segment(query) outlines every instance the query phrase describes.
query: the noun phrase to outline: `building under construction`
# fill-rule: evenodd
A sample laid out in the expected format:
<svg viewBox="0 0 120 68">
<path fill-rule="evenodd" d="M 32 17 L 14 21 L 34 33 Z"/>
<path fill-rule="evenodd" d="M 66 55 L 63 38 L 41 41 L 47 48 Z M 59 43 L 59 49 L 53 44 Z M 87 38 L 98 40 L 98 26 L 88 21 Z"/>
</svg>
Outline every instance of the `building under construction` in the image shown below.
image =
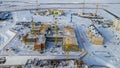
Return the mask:
<svg viewBox="0 0 120 68">
<path fill-rule="evenodd" d="M 34 22 L 33 21 L 32 19 L 32 26 L 31 31 L 22 37 L 22 39 L 26 46 L 29 45 L 27 46 L 31 47 L 32 50 L 38 51 L 45 50 L 46 44 L 45 45 L 46 40 L 45 35 L 46 30 L 51 26 L 48 24 L 42 24 L 35 26 Z"/>
<path fill-rule="evenodd" d="M 65 26 L 63 29 L 64 34 L 63 43 L 63 48 L 64 50 L 77 51 L 79 50 L 78 44 L 74 31 L 73 27 L 69 26 Z"/>
<path fill-rule="evenodd" d="M 88 36 L 91 42 L 96 45 L 102 45 L 104 41 L 104 38 L 103 37 L 94 25 L 90 25 L 88 28 L 88 33 L 87 31 L 88 35 Z"/>
<path fill-rule="evenodd" d="M 64 51 L 65 50 L 66 52 L 66 50 L 75 51 L 79 51 L 78 43 L 74 32 L 74 28 L 71 26 L 63 26 L 63 28 L 61 29 L 58 28 L 60 27 L 59 24 L 57 28 L 57 32 L 56 34 L 56 29 L 54 28 L 52 28 L 56 26 L 51 27 L 51 29 L 50 27 L 47 33 L 47 36 L 46 37 L 48 41 L 52 41 L 53 42 L 57 44 L 55 45 L 59 45 L 58 42 L 62 42 L 63 43 L 62 47 Z"/>
</svg>

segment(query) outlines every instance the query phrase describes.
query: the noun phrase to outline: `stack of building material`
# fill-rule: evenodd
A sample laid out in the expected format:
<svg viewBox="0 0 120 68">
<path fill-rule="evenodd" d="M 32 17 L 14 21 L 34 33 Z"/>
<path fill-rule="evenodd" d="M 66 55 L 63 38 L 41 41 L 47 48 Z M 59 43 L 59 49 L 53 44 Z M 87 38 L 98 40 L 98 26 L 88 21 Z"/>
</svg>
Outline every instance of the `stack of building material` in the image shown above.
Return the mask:
<svg viewBox="0 0 120 68">
<path fill-rule="evenodd" d="M 88 36 L 93 44 L 98 45 L 102 45 L 104 41 L 104 39 L 100 33 L 99 31 L 98 33 L 98 31 L 94 25 L 90 25 L 88 28 L 88 33 L 87 31 L 88 35 Z"/>
<path fill-rule="evenodd" d="M 120 19 L 115 19 L 113 23 L 113 26 L 115 29 L 120 31 Z"/>
</svg>

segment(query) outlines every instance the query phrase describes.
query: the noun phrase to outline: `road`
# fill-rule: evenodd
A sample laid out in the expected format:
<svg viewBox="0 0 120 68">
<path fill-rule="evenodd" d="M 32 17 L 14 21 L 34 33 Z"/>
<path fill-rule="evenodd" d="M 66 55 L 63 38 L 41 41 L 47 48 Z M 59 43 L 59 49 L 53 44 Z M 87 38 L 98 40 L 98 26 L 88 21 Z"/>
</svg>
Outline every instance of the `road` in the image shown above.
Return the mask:
<svg viewBox="0 0 120 68">
<path fill-rule="evenodd" d="M 77 25 L 75 25 L 75 29 L 76 35 L 78 42 L 80 48 L 85 50 L 86 51 L 85 45 L 83 44 L 87 41 L 84 39 L 83 33 L 83 29 L 82 31 L 81 26 Z"/>
<path fill-rule="evenodd" d="M 39 55 L 34 56 L 30 55 L 32 56 L 5 56 L 6 58 L 7 59 L 5 64 L 1 64 L 0 66 L 7 65 L 23 65 L 28 61 L 26 60 L 31 59 L 38 58 L 42 60 L 43 59 L 66 59 L 66 55 L 43 55 L 39 56 Z M 69 59 L 79 59 L 86 55 L 86 52 L 84 52 L 79 55 L 69 55 Z M 0 56 L 0 57 L 4 57 L 2 56 Z"/>
<path fill-rule="evenodd" d="M 102 9 L 113 16 L 118 19 L 120 19 L 120 17 L 119 17 L 113 13 L 107 10 L 108 9 Z"/>
</svg>

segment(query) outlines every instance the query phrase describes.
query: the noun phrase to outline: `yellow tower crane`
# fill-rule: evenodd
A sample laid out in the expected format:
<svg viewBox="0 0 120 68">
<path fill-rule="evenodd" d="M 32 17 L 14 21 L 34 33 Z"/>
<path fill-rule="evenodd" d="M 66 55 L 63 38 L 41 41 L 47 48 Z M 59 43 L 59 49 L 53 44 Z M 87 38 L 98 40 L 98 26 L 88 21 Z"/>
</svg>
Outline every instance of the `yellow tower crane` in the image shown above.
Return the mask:
<svg viewBox="0 0 120 68">
<path fill-rule="evenodd" d="M 39 8 L 38 0 L 36 0 L 36 9 L 37 7 L 36 12 L 34 15 L 37 15 L 38 13 L 38 8 L 39 10 L 38 6 Z"/>
<path fill-rule="evenodd" d="M 55 20 L 55 31 L 56 35 L 55 40 L 56 45 L 58 45 L 58 24 L 56 18 Z"/>
<path fill-rule="evenodd" d="M 69 49 L 70 43 L 70 39 L 67 39 L 65 47 L 66 55 L 66 61 L 68 61 L 69 57 L 70 47 Z"/>
<path fill-rule="evenodd" d="M 58 21 L 56 17 L 55 16 L 59 15 L 59 13 L 56 9 L 56 11 L 53 11 L 53 14 L 55 26 L 55 31 L 56 35 L 55 40 L 56 45 L 58 45 L 58 25 L 57 21 Z"/>
<path fill-rule="evenodd" d="M 95 15 L 97 15 L 98 11 L 98 6 L 99 6 L 97 2 L 96 4 L 96 11 Z"/>
<path fill-rule="evenodd" d="M 32 29 L 34 29 L 35 25 L 33 20 L 33 16 L 32 18 L 32 22 L 31 20 L 32 24 Z"/>
<path fill-rule="evenodd" d="M 84 15 L 85 4 L 85 0 L 83 2 L 83 9 L 82 14 Z"/>
<path fill-rule="evenodd" d="M 73 41 L 74 40 L 69 38 L 65 41 L 66 43 L 65 47 L 66 55 L 66 60 L 67 62 L 69 58 L 69 54 L 70 50 L 80 51 L 81 52 L 86 52 L 84 50 L 80 49 L 79 48 L 74 46 L 75 45 L 71 46 L 73 44 L 70 44 L 71 40 Z"/>
</svg>

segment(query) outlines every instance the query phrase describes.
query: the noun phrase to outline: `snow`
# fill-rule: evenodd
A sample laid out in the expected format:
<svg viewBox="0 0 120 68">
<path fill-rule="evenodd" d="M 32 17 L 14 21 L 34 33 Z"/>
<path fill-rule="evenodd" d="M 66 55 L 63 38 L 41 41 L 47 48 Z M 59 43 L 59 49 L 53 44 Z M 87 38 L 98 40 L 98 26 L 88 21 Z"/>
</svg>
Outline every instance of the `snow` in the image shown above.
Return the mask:
<svg viewBox="0 0 120 68">
<path fill-rule="evenodd" d="M 83 0 L 70 0 L 72 1 L 66 0 L 59 0 L 61 1 L 57 0 L 53 0 L 49 1 L 50 0 L 43 0 L 45 1 L 41 0 L 37 0 L 41 3 L 47 3 L 45 2 L 50 3 L 74 3 L 83 2 Z M 104 3 L 102 2 L 106 3 L 110 2 L 115 3 L 119 3 L 120 1 L 118 0 L 113 0 L 115 1 L 111 0 L 85 0 L 85 1 L 90 3 L 95 2 L 97 2 Z M 26 2 L 30 3 L 28 2 L 32 3 L 33 2 L 37 2 L 34 0 L 29 0 L 29 1 L 29 2 L 28 1 L 28 0 L 1 0 L 2 1 L 18 1 Z"/>
<path fill-rule="evenodd" d="M 13 18 L 15 22 L 31 22 L 32 15 L 31 15 L 30 11 L 19 11 L 21 12 L 17 11 L 19 12 L 13 12 Z"/>
<path fill-rule="evenodd" d="M 47 59 L 66 59 L 66 55 L 34 55 L 36 56 L 33 55 L 29 56 L 6 56 L 7 61 L 6 62 L 6 63 L 1 65 L 0 63 L 0 66 L 5 65 L 24 65 L 27 61 L 27 59 L 31 59 L 38 58 L 42 60 Z M 77 58 L 79 57 L 76 55 L 70 55 L 69 57 L 72 59 Z M 15 61 L 13 62 L 11 64 L 11 61 Z M 2 57 L 2 56 L 1 55 L 1 57 Z"/>
<path fill-rule="evenodd" d="M 67 15 L 65 16 L 59 16 L 58 23 L 62 24 L 63 25 L 74 25 L 77 38 L 78 39 L 79 47 L 85 49 L 88 53 L 89 51 L 91 55 L 88 55 L 83 58 L 84 61 L 89 65 L 103 65 L 107 66 L 111 68 L 118 68 L 120 67 L 119 62 L 120 64 L 120 59 L 119 55 L 120 51 L 119 52 L 120 47 L 117 44 L 119 41 L 113 36 L 117 34 L 119 38 L 120 37 L 119 35 L 120 33 L 116 31 L 112 28 L 98 28 L 100 32 L 104 35 L 105 41 L 106 39 L 105 44 L 98 46 L 95 45 L 91 43 L 91 42 L 87 36 L 86 30 L 88 26 L 92 23 L 90 19 L 81 18 L 77 16 L 73 16 L 73 22 L 70 22 L 70 14 L 73 13 L 78 12 L 82 12 L 82 10 L 78 9 L 74 9 L 76 10 L 71 10 L 71 12 L 68 10 L 65 11 Z M 0 50 L 2 50 L 4 46 L 8 43 L 10 43 L 4 48 L 15 47 L 16 47 L 20 49 L 20 52 L 16 54 L 15 53 L 13 57 L 13 54 L 4 52 L 5 51 L 4 49 L 1 53 L 1 55 L 12 55 L 10 56 L 6 56 L 7 58 L 7 63 L 6 61 L 5 65 L 13 65 L 17 63 L 18 65 L 21 64 L 26 64 L 24 63 L 28 60 L 26 59 L 32 58 L 32 59 L 37 57 L 41 59 L 61 59 L 66 58 L 66 56 L 63 51 L 62 48 L 58 48 L 54 49 L 59 52 L 55 53 L 50 53 L 49 50 L 45 53 L 43 54 L 38 53 L 40 52 L 33 52 L 32 50 L 25 48 L 21 41 L 19 40 L 18 39 L 18 34 L 16 38 L 15 35 L 17 34 L 9 30 L 12 27 L 14 27 L 16 22 L 30 22 L 32 17 L 33 17 L 34 21 L 37 22 L 39 21 L 47 23 L 53 23 L 53 16 L 51 15 L 47 16 L 43 16 L 35 15 L 31 14 L 30 11 L 20 11 L 16 12 L 13 12 L 13 16 L 14 22 L 10 23 L 11 22 L 4 22 L 8 24 L 2 25 L 4 27 L 0 28 L 0 46 L 1 46 Z M 31 3 L 30 6 L 26 4 L 22 3 L 23 4 L 13 3 L 20 6 L 10 8 L 8 9 L 3 6 L 0 7 L 0 10 L 13 10 L 13 8 L 16 9 L 31 8 L 36 8 L 36 1 L 34 0 L 26 0 L 0 0 L 3 1 L 19 1 L 23 2 Z M 83 0 L 70 0 L 72 1 L 66 0 L 43 0 L 39 0 L 39 3 L 60 3 L 74 3 L 83 2 Z M 102 7 L 114 13 L 119 16 L 120 16 L 119 10 L 120 12 L 119 5 L 119 4 L 117 5 L 103 5 L 99 6 Z M 115 18 L 106 12 L 102 10 L 98 10 L 98 13 L 99 15 L 104 17 L 104 20 L 114 20 Z M 110 2 L 114 3 L 118 3 L 120 2 L 120 0 L 114 0 L 114 2 L 111 0 L 85 0 L 86 2 L 91 3 L 95 3 L 97 2 L 102 3 L 102 2 L 106 3 L 110 3 Z M 70 57 L 68 58 L 78 58 L 81 53 L 74 52 L 70 52 Z M 71 7 L 67 5 L 51 5 L 53 6 L 47 5 L 49 6 L 39 6 L 42 7 Z M 26 28 L 20 32 L 24 34 L 28 32 L 29 32 L 30 29 Z M 95 13 L 95 10 L 91 9 L 85 9 L 86 12 L 90 12 Z M 74 8 L 75 7 L 82 7 L 82 5 L 72 5 L 70 6 Z M 86 5 L 86 7 L 95 7 L 95 5 Z M 50 43 L 50 45 L 55 45 L 52 43 Z M 12 4 L 10 3 L 3 3 L 6 4 Z M 107 48 L 102 47 L 104 46 L 107 46 Z M 2 32 L 2 28 L 4 31 L 6 32 Z M 10 62 L 14 60 L 14 62 Z M 11 42 L 9 41 L 12 40 Z M 28 55 L 30 56 L 25 56 Z M 2 44 L 1 42 L 2 40 Z M 50 50 L 52 50 L 51 48 Z M 39 56 L 36 56 L 37 55 Z M 108 57 L 109 56 L 111 57 Z"/>
<path fill-rule="evenodd" d="M 17 34 L 11 31 L 9 31 L 10 30 L 6 31 L 6 33 L 3 34 L 1 34 L 2 39 L 0 40 L 1 41 L 1 44 L 0 44 L 1 47 L 0 48 L 1 51 L 13 38 Z M 2 40 L 3 39 L 3 40 Z"/>
<path fill-rule="evenodd" d="M 33 19 L 35 23 L 36 22 L 40 22 L 41 21 L 46 23 L 49 22 L 50 22 L 54 19 L 50 19 L 54 17 L 52 15 L 50 16 L 46 16 L 34 15 L 33 17 L 35 18 Z"/>
</svg>

